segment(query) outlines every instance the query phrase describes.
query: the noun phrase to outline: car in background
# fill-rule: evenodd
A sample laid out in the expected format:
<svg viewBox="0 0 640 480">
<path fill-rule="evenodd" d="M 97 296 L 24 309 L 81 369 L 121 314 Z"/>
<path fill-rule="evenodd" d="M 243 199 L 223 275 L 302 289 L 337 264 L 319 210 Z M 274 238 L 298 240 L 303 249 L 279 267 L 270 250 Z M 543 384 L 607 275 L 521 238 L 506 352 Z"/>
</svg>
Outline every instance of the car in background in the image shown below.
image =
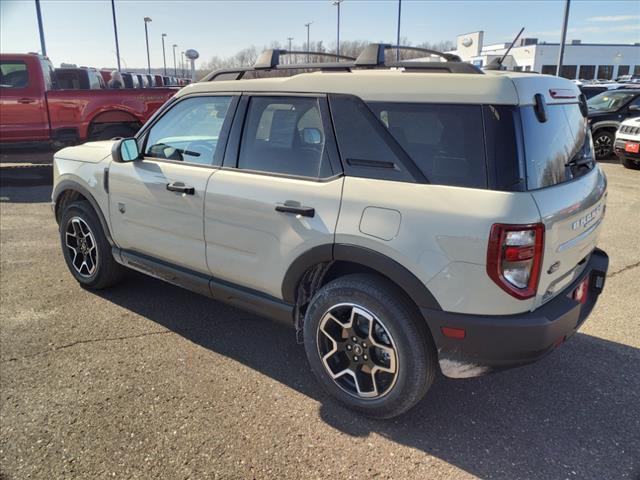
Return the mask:
<svg viewBox="0 0 640 480">
<path fill-rule="evenodd" d="M 140 88 L 148 88 L 152 85 L 150 85 L 146 76 L 147 75 L 141 74 L 135 74 L 135 75 L 138 79 L 138 83 L 139 81 Z"/>
<path fill-rule="evenodd" d="M 612 155 L 614 151 L 615 134 L 622 122 L 626 119 L 640 116 L 640 88 L 620 88 L 620 89 L 603 92 L 587 100 L 588 110 L 588 119 L 592 134 L 597 159 L 604 159 Z"/>
<path fill-rule="evenodd" d="M 585 84 L 579 85 L 580 90 L 583 95 L 588 99 L 607 91 L 614 90 L 621 88 L 623 85 L 619 83 L 615 82 L 609 82 L 607 83 L 595 83 Z"/>
<path fill-rule="evenodd" d="M 0 141 L 3 147 L 43 146 L 57 148 L 90 140 L 103 140 L 121 136 L 130 136 L 136 133 L 140 126 L 151 117 L 162 104 L 176 93 L 177 88 L 147 89 L 143 96 L 137 91 L 109 89 L 59 89 L 58 78 L 49 58 L 36 54 L 2 54 L 0 57 Z M 84 69 L 87 75 L 99 73 L 91 69 Z"/>
<path fill-rule="evenodd" d="M 621 123 L 620 127 L 616 133 L 614 148 L 615 153 L 618 157 L 621 163 L 625 168 L 634 169 L 640 169 L 640 117 L 636 117 L 625 120 Z"/>
<path fill-rule="evenodd" d="M 625 83 L 627 82 L 632 83 L 636 83 L 640 82 L 640 75 L 636 74 L 627 74 L 616 78 L 616 82 Z"/>
<path fill-rule="evenodd" d="M 142 88 L 140 84 L 140 82 L 136 74 L 129 73 L 123 72 L 122 75 L 124 83 L 124 88 Z"/>
<path fill-rule="evenodd" d="M 106 88 L 106 84 L 102 76 L 96 70 L 82 67 L 78 68 L 56 68 L 54 72 L 58 89 L 67 90 L 79 90 L 102 89 Z"/>
</svg>

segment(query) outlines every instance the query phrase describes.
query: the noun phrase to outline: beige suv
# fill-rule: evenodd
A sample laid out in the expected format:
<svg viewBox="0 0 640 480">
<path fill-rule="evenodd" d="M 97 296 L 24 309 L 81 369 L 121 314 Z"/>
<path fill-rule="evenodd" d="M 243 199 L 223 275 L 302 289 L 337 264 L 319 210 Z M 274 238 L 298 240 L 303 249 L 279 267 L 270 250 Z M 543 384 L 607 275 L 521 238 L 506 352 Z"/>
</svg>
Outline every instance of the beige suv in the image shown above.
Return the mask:
<svg viewBox="0 0 640 480">
<path fill-rule="evenodd" d="M 293 326 L 304 343 L 311 369 L 328 392 L 350 407 L 373 417 L 394 417 L 416 404 L 429 388 L 438 370 L 448 377 L 470 377 L 537 360 L 571 337 L 590 313 L 604 284 L 609 259 L 596 245 L 606 202 L 606 178 L 594 159 L 585 106 L 577 88 L 565 79 L 537 74 L 481 70 L 450 55 L 438 54 L 441 61 L 385 63 L 386 45 L 373 44 L 357 58 L 309 65 L 279 64 L 283 51 L 266 51 L 254 67 L 219 71 L 177 93 L 132 139 L 89 143 L 56 153 L 53 200 L 65 260 L 76 279 L 86 288 L 99 289 L 114 284 L 128 267 Z"/>
</svg>

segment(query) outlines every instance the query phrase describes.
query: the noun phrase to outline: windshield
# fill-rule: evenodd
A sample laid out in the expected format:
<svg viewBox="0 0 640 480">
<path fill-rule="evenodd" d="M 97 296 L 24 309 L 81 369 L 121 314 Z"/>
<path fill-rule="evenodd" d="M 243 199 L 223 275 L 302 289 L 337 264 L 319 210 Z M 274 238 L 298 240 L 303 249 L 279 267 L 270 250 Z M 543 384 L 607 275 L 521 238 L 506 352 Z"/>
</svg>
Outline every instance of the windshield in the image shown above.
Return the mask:
<svg viewBox="0 0 640 480">
<path fill-rule="evenodd" d="M 593 97 L 587 101 L 589 112 L 610 112 L 618 110 L 622 106 L 635 94 L 635 92 L 629 91 L 615 90 L 617 91 L 607 91 Z"/>
</svg>

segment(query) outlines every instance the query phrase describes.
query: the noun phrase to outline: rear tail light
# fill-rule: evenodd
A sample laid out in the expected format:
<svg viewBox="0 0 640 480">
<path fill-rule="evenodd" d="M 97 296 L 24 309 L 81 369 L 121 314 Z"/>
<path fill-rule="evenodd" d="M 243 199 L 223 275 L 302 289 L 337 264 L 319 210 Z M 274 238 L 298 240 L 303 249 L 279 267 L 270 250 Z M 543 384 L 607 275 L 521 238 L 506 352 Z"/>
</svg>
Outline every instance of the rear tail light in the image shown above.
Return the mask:
<svg viewBox="0 0 640 480">
<path fill-rule="evenodd" d="M 530 225 L 516 225 L 494 224 L 491 229 L 488 247 L 487 270 L 489 277 L 501 288 L 514 297 L 520 299 L 527 299 L 536 295 L 542 262 L 544 239 L 544 225 L 539 223 Z"/>
</svg>

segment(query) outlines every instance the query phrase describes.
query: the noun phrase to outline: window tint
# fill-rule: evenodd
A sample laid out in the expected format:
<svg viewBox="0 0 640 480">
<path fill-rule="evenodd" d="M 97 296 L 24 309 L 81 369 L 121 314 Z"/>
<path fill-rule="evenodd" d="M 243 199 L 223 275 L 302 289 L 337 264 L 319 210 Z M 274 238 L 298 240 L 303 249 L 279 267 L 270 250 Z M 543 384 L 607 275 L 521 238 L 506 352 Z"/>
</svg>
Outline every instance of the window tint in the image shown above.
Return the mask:
<svg viewBox="0 0 640 480">
<path fill-rule="evenodd" d="M 28 84 L 28 71 L 25 62 L 8 60 L 0 62 L 0 88 L 26 88 Z"/>
<path fill-rule="evenodd" d="M 330 100 L 331 112 L 335 129 L 336 137 L 345 170 L 348 175 L 396 181 L 415 181 L 415 176 L 409 173 L 401 158 L 402 152 L 395 150 L 392 144 L 393 140 L 385 128 L 376 118 L 370 109 L 357 97 L 346 95 L 331 95 Z"/>
<path fill-rule="evenodd" d="M 521 115 L 526 159 L 527 177 L 527 185 L 529 189 L 536 189 L 558 184 L 568 181 L 588 171 L 593 165 L 593 157 L 591 137 L 587 127 L 587 120 L 582 116 L 578 104 L 568 104 L 566 105 L 547 105 L 547 121 L 543 123 L 539 121 L 532 106 L 521 107 Z"/>
<path fill-rule="evenodd" d="M 485 126 L 485 140 L 487 159 L 487 173 L 490 188 L 505 191 L 521 191 L 526 189 L 522 153 L 518 147 L 518 132 L 515 125 L 520 124 L 518 108 L 513 106 L 487 105 L 483 107 L 483 118 Z"/>
<path fill-rule="evenodd" d="M 481 105 L 424 104 L 412 103 L 375 103 L 369 104 L 376 115 L 431 183 L 437 184 L 481 188 L 487 188 L 487 179 L 482 114 Z"/>
<path fill-rule="evenodd" d="M 238 168 L 266 172 L 309 177 L 326 177 L 332 174 L 325 150 L 325 137 L 318 100 L 313 98 L 267 97 L 252 97 L 249 104 L 238 160 Z"/>
<path fill-rule="evenodd" d="M 213 164 L 220 165 L 219 158 L 222 154 L 218 150 L 218 139 L 222 129 L 232 97 L 193 97 L 181 101 L 175 105 L 154 124 L 148 133 L 144 155 L 157 158 L 209 165 Z"/>
</svg>

